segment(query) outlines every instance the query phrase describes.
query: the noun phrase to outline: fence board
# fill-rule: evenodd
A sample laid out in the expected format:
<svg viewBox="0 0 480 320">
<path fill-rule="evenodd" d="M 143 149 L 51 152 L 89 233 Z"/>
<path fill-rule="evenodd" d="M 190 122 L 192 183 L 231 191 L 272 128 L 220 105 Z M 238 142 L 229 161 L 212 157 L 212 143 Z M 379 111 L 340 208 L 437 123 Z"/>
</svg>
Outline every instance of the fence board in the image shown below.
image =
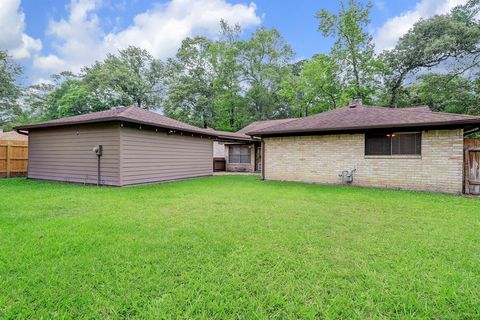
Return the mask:
<svg viewBox="0 0 480 320">
<path fill-rule="evenodd" d="M 26 175 L 28 168 L 28 141 L 23 141 L 0 140 L 0 177 L 21 176 Z"/>
<path fill-rule="evenodd" d="M 464 172 L 465 172 L 464 180 L 465 184 L 465 193 L 469 194 L 480 195 L 480 139 L 465 139 L 464 142 L 465 155 L 464 156 L 465 168 Z"/>
</svg>

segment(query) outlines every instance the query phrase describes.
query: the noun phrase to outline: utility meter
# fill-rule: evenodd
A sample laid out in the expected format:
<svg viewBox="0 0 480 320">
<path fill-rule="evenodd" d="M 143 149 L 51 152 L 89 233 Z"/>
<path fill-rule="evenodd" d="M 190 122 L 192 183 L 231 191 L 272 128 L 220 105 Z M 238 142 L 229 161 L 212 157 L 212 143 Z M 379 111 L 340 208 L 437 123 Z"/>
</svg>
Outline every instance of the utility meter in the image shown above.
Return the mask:
<svg viewBox="0 0 480 320">
<path fill-rule="evenodd" d="M 102 156 L 102 154 L 103 146 L 101 145 L 97 145 L 99 146 L 95 146 L 92 151 L 98 156 Z"/>
</svg>

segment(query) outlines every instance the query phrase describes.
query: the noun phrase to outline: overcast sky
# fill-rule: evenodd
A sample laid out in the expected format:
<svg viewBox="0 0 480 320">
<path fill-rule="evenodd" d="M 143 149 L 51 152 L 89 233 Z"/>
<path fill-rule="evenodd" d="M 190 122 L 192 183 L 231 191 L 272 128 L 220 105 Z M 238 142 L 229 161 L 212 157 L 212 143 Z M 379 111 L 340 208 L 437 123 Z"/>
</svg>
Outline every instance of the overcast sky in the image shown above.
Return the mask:
<svg viewBox="0 0 480 320">
<path fill-rule="evenodd" d="M 183 39 L 188 36 L 203 35 L 214 38 L 219 34 L 219 19 L 242 25 L 245 37 L 259 25 L 277 28 L 292 46 L 298 58 L 309 58 L 315 53 L 327 53 L 333 41 L 323 38 L 317 30 L 318 25 L 314 15 L 319 9 L 324 8 L 334 12 L 338 11 L 338 0 L 275 0 L 242 1 L 238 0 L 172 0 L 168 1 L 138 0 L 0 0 L 0 49 L 9 51 L 10 55 L 25 67 L 24 83 L 36 83 L 50 79 L 48 75 L 65 70 L 79 71 L 81 67 L 102 59 L 108 53 L 133 45 L 148 49 L 155 57 L 163 59 L 173 55 Z M 371 31 L 378 51 L 394 46 L 399 37 L 403 34 L 420 18 L 445 13 L 455 6 L 466 2 L 466 0 L 373 0 Z"/>
</svg>

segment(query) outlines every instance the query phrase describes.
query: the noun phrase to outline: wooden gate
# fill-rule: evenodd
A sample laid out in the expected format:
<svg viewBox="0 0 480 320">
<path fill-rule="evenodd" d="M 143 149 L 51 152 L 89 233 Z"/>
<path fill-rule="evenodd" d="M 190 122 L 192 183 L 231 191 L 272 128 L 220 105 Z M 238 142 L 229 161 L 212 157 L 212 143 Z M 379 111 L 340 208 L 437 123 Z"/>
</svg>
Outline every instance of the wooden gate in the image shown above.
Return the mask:
<svg viewBox="0 0 480 320">
<path fill-rule="evenodd" d="M 23 176 L 27 174 L 28 168 L 28 141 L 22 141 L 0 140 L 0 177 Z"/>
<path fill-rule="evenodd" d="M 480 139 L 464 139 L 464 163 L 465 167 L 464 174 L 464 192 L 467 194 L 480 195 Z"/>
</svg>

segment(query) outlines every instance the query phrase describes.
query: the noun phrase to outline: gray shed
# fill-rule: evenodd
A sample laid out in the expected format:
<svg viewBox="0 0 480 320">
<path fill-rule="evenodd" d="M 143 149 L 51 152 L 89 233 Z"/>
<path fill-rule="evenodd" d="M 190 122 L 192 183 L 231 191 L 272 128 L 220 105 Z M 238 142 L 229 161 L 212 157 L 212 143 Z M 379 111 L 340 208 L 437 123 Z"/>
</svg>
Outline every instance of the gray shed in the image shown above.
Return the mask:
<svg viewBox="0 0 480 320">
<path fill-rule="evenodd" d="M 186 124 L 156 113 L 136 107 L 135 106 L 114 108 L 109 110 L 16 127 L 19 133 L 29 134 L 29 161 L 28 178 L 81 183 L 121 186 L 164 181 L 212 175 L 213 140 L 216 136 L 215 132 Z"/>
</svg>

